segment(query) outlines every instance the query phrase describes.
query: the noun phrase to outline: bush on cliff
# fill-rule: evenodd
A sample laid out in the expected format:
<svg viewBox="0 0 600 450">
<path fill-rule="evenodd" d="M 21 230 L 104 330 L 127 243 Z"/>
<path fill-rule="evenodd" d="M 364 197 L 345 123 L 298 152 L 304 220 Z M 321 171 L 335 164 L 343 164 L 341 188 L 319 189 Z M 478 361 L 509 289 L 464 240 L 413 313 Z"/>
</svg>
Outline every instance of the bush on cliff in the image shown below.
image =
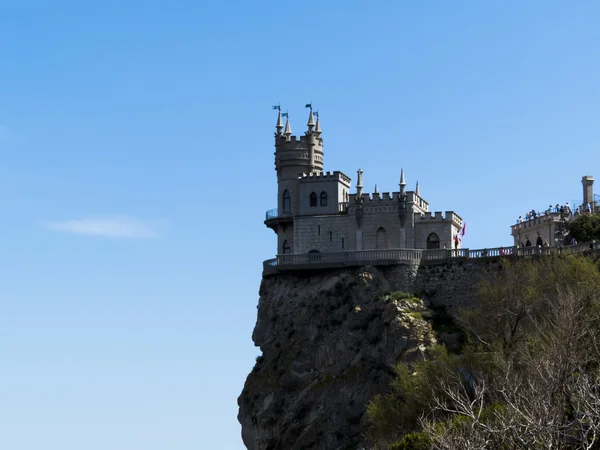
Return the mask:
<svg viewBox="0 0 600 450">
<path fill-rule="evenodd" d="M 396 368 L 397 376 L 387 395 L 375 397 L 368 407 L 366 419 L 370 425 L 367 436 L 376 448 L 449 450 L 454 449 L 538 449 L 547 448 L 586 449 L 599 448 L 600 424 L 600 273 L 595 261 L 579 256 L 568 256 L 506 263 L 502 270 L 491 274 L 481 285 L 478 309 L 463 315 L 463 324 L 472 343 L 465 347 L 463 355 L 452 355 L 439 348 L 433 349 L 430 360 Z"/>
</svg>

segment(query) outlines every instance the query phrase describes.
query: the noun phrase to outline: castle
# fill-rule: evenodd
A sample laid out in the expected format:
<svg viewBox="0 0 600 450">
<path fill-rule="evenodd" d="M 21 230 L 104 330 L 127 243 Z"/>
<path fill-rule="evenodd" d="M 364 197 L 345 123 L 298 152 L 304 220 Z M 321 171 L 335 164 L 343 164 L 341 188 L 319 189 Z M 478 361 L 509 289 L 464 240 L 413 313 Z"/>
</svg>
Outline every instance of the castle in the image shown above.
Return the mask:
<svg viewBox="0 0 600 450">
<path fill-rule="evenodd" d="M 277 233 L 277 254 L 337 253 L 350 251 L 380 249 L 460 249 L 461 245 L 460 238 L 464 220 L 452 211 L 431 213 L 428 202 L 420 196 L 418 182 L 414 191 L 407 191 L 403 168 L 400 175 L 399 192 L 371 193 L 363 193 L 362 170 L 357 171 L 356 193 L 350 193 L 352 179 L 340 171 L 323 172 L 324 162 L 323 142 L 320 119 L 317 113 L 313 113 L 312 105 L 307 105 L 310 109 L 305 136 L 292 136 L 291 125 L 287 113 L 282 114 L 279 106 L 275 136 L 275 167 L 278 183 L 277 208 L 267 211 L 265 225 Z M 281 117 L 286 116 L 285 128 Z"/>
</svg>

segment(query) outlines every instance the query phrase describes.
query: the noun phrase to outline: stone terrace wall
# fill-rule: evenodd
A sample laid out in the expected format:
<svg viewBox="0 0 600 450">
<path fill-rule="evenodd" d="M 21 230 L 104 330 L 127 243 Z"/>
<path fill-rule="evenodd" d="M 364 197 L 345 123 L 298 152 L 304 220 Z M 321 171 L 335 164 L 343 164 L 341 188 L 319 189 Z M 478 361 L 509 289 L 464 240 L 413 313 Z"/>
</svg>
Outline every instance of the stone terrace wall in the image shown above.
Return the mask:
<svg viewBox="0 0 600 450">
<path fill-rule="evenodd" d="M 478 288 L 483 276 L 491 271 L 499 271 L 501 258 L 483 258 L 481 259 L 458 259 L 409 265 L 388 266 L 379 268 L 389 282 L 391 291 L 404 291 L 414 293 L 433 306 L 444 306 L 452 316 L 460 309 L 473 309 L 476 305 Z"/>
</svg>

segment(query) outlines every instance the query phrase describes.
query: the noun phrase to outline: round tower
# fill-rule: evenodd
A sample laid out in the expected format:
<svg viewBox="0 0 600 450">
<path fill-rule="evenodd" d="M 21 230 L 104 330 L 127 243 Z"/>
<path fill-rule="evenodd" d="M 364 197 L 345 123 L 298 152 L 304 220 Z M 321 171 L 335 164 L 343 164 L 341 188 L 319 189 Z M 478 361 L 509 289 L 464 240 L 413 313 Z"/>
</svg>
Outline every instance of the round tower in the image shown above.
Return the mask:
<svg viewBox="0 0 600 450">
<path fill-rule="evenodd" d="M 299 201 L 299 177 L 303 174 L 317 173 L 323 171 L 323 142 L 321 135 L 319 118 L 315 121 L 312 106 L 307 105 L 310 109 L 306 132 L 304 136 L 292 136 L 291 124 L 287 113 L 279 113 L 276 127 L 275 140 L 275 168 L 277 173 L 278 189 L 278 215 L 293 215 L 297 213 Z M 282 127 L 281 116 L 286 117 L 285 130 L 281 132 Z"/>
</svg>

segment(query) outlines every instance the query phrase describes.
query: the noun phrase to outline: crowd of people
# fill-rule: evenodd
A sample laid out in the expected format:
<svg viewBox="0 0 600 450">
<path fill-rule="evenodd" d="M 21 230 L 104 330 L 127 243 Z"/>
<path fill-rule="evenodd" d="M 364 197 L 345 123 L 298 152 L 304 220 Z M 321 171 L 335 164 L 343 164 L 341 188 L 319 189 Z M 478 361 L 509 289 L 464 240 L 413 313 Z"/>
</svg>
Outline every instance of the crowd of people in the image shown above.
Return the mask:
<svg viewBox="0 0 600 450">
<path fill-rule="evenodd" d="M 593 209 L 591 204 L 588 203 L 577 208 L 573 211 L 571 207 L 568 202 L 563 205 L 558 204 L 558 203 L 554 206 L 551 205 L 546 209 L 542 211 L 539 210 L 537 211 L 533 209 L 525 214 L 525 219 L 523 216 L 519 216 L 516 222 L 520 223 L 534 219 L 543 216 L 555 213 L 560 213 L 564 217 L 572 217 L 580 215 L 578 214 L 591 213 Z"/>
</svg>

